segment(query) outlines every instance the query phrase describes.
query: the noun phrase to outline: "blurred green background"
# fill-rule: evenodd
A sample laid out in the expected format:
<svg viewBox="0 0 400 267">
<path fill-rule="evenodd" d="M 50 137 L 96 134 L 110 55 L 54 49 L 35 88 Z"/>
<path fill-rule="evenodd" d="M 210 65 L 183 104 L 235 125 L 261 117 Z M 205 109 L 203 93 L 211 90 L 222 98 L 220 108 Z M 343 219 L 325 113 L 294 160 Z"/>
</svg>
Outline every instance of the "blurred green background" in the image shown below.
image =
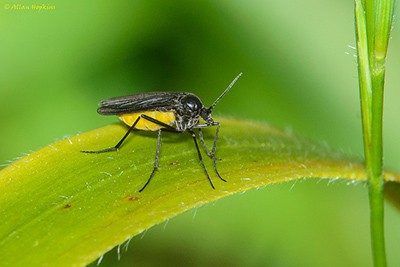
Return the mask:
<svg viewBox="0 0 400 267">
<path fill-rule="evenodd" d="M 243 76 L 215 110 L 215 114 L 259 121 L 290 130 L 358 157 L 363 155 L 355 51 L 353 2 L 348 0 L 238 1 L 75 1 L 12 1 L 0 0 L 0 117 L 1 121 L 0 164 L 3 168 L 15 159 L 67 136 L 118 121 L 113 117 L 100 117 L 96 112 L 98 102 L 106 98 L 147 91 L 191 91 L 199 96 L 209 106 L 237 74 L 242 71 Z M 105 255 L 102 266 L 371 266 L 367 188 L 363 184 L 349 185 L 342 181 L 334 182 L 310 180 L 298 183 L 276 185 L 227 198 L 197 210 L 188 212 L 150 230 L 130 242 L 128 252 L 123 251 L 119 261 L 116 249 Z M 389 53 L 385 101 L 385 166 L 399 172 L 400 151 L 398 118 L 400 113 L 399 68 L 399 27 L 394 27 Z M 400 255 L 396 252 L 400 241 L 399 214 L 389 203 L 386 210 L 386 232 L 389 264 L 394 267 L 400 263 Z M 51 10 L 35 11 L 31 5 L 44 6 Z"/>
</svg>

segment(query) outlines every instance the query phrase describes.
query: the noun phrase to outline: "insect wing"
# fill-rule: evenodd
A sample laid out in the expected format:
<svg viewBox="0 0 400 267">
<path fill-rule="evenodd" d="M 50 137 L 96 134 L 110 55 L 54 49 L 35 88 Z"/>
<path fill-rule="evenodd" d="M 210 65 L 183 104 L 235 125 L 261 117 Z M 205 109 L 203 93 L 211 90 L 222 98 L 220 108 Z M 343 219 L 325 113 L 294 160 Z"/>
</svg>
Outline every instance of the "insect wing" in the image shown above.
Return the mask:
<svg viewBox="0 0 400 267">
<path fill-rule="evenodd" d="M 145 93 L 113 98 L 105 100 L 100 103 L 100 108 L 96 111 L 100 114 L 105 115 L 117 115 L 147 111 L 157 110 L 164 111 L 168 111 L 174 109 L 175 106 L 179 97 L 185 95 L 185 93 L 167 92 L 153 92 L 149 93 Z"/>
</svg>

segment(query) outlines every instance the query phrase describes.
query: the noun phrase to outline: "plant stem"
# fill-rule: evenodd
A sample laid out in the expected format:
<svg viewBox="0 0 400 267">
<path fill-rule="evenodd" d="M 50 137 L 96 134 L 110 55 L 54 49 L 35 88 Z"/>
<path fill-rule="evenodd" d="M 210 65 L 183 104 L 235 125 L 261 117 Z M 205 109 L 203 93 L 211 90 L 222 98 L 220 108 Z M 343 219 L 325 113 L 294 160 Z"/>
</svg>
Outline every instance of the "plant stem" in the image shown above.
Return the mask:
<svg viewBox="0 0 400 267">
<path fill-rule="evenodd" d="M 371 237 L 374 266 L 386 266 L 386 257 L 384 237 L 384 203 L 383 194 L 384 186 L 382 170 L 383 160 L 382 137 L 383 113 L 383 99 L 386 55 L 392 20 L 393 10 L 393 0 L 355 0 L 356 36 L 357 41 L 358 63 L 359 81 L 363 128 L 365 159 L 369 186 Z"/>
<path fill-rule="evenodd" d="M 372 243 L 372 247 L 374 262 L 374 266 L 386 266 L 386 257 L 384 235 L 384 196 L 383 198 L 384 185 L 382 172 L 383 158 L 382 140 L 383 96 L 384 76 L 384 72 L 379 75 L 372 75 L 373 79 L 372 112 L 371 117 L 370 142 L 368 149 L 370 150 L 368 159 L 366 161 L 366 165 L 368 174 L 369 190 L 370 214 L 371 233 Z"/>
</svg>

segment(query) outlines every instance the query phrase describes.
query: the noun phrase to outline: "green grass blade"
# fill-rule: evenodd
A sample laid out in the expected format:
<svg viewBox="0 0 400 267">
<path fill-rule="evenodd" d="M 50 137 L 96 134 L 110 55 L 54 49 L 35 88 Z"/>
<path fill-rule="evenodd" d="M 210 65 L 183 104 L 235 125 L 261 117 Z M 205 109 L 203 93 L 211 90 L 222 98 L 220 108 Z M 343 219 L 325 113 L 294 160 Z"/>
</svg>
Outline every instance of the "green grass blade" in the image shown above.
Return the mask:
<svg viewBox="0 0 400 267">
<path fill-rule="evenodd" d="M 222 125 L 216 155 L 223 160 L 217 162 L 220 174 L 229 182 L 221 182 L 213 171 L 211 159 L 205 157 L 205 163 L 217 189 L 213 191 L 198 161 L 192 138 L 187 134 L 165 133 L 162 140 L 159 170 L 150 184 L 142 193 L 138 193 L 152 171 L 156 142 L 156 133 L 146 132 L 133 132 L 120 151 L 101 154 L 82 154 L 79 150 L 95 150 L 114 145 L 127 130 L 123 125 L 115 124 L 59 141 L 27 156 L 15 162 L 0 172 L 0 252 L 1 264 L 6 266 L 77 266 L 88 264 L 115 246 L 135 235 L 180 213 L 232 194 L 276 183 L 305 178 L 346 178 L 356 180 L 365 180 L 365 170 L 361 162 L 351 160 L 339 153 L 333 152 L 326 146 L 315 144 L 289 133 L 259 123 L 229 119 L 220 119 Z M 213 130 L 205 130 L 206 142 L 211 146 Z M 385 180 L 400 181 L 400 176 L 386 174 Z"/>
<path fill-rule="evenodd" d="M 382 144 L 384 84 L 385 78 L 385 65 L 387 50 L 392 24 L 394 0 L 366 0 L 368 1 L 355 0 L 356 35 L 357 43 L 359 81 L 361 105 L 363 120 L 363 129 L 365 158 L 369 187 L 370 206 L 371 236 L 374 266 L 387 266 L 384 233 L 384 209 L 383 194 L 384 190 L 383 169 L 383 148 Z"/>
</svg>

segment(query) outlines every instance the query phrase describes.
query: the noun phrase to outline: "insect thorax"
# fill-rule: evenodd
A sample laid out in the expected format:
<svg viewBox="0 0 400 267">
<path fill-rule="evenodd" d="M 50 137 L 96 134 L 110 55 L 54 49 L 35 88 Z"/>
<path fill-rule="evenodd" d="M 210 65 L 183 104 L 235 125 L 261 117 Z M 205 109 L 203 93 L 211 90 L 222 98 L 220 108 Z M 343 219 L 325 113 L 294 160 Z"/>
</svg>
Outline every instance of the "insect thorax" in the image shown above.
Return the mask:
<svg viewBox="0 0 400 267">
<path fill-rule="evenodd" d="M 192 128 L 198 124 L 200 114 L 204 107 L 199 98 L 193 94 L 188 93 L 179 98 L 176 105 L 175 115 L 176 119 L 176 127 L 178 131 L 184 131 Z"/>
<path fill-rule="evenodd" d="M 177 130 L 182 132 L 188 129 L 190 129 L 197 125 L 199 121 L 199 117 L 198 115 L 193 117 L 182 116 L 178 114 L 176 114 L 176 128 Z"/>
</svg>

